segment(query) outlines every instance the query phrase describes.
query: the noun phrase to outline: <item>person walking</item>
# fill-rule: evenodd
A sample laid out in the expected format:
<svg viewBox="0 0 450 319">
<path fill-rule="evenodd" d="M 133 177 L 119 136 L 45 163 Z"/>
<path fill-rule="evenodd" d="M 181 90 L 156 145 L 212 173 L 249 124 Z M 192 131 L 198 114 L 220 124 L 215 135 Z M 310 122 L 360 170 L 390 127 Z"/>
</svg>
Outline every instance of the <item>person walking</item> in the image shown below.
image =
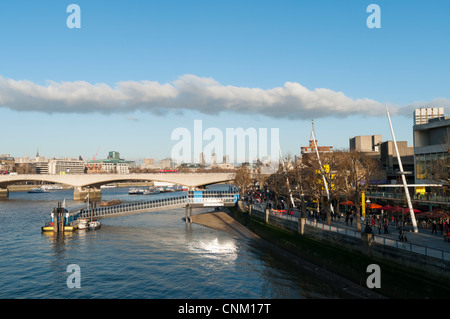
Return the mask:
<svg viewBox="0 0 450 319">
<path fill-rule="evenodd" d="M 384 234 L 388 234 L 389 233 L 388 226 L 388 222 L 387 219 L 384 223 Z"/>
<path fill-rule="evenodd" d="M 446 222 L 444 226 L 444 231 L 443 236 L 444 234 L 444 242 L 450 242 L 449 234 L 450 230 L 450 227 L 448 222 Z"/>
<path fill-rule="evenodd" d="M 436 220 L 433 220 L 432 225 L 432 234 L 435 233 L 437 233 L 437 229 Z"/>
</svg>

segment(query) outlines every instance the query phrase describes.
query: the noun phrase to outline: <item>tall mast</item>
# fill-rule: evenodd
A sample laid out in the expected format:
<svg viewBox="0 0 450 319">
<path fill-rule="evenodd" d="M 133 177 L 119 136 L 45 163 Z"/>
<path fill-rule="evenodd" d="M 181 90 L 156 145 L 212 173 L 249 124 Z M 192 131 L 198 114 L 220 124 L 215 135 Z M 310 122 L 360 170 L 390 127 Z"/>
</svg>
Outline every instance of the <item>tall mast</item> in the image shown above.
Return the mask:
<svg viewBox="0 0 450 319">
<path fill-rule="evenodd" d="M 326 192 L 327 196 L 328 204 L 329 204 L 331 213 L 334 213 L 334 210 L 330 200 L 330 196 L 329 192 L 328 187 L 323 169 L 320 158 L 316 141 L 314 126 L 314 120 L 312 120 L 312 126 L 311 133 L 314 144 L 314 146 L 318 160 L 319 166 Z"/>
<path fill-rule="evenodd" d="M 406 181 L 405 175 L 403 169 L 401 158 L 401 157 L 399 153 L 396 140 L 389 113 L 387 105 L 385 105 L 386 110 L 393 139 L 398 161 L 402 179 L 403 184 L 409 209 L 412 223 L 414 230 L 417 234 L 418 230 L 417 225 L 412 205 L 409 192 Z"/>
<path fill-rule="evenodd" d="M 289 180 L 288 178 L 286 169 L 283 156 L 281 151 L 281 147 L 279 147 L 279 151 L 281 159 L 281 164 L 282 162 L 283 169 L 286 175 L 286 181 L 289 193 L 291 203 L 293 208 L 295 208 L 294 200 L 292 195 L 292 191 L 290 185 Z"/>
</svg>

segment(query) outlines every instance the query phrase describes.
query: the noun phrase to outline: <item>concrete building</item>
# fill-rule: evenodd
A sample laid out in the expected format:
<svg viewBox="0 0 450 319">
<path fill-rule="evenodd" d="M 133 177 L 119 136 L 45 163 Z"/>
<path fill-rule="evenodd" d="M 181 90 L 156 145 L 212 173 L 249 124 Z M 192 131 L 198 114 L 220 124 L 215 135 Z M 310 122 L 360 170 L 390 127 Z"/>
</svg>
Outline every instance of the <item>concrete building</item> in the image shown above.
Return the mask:
<svg viewBox="0 0 450 319">
<path fill-rule="evenodd" d="M 84 162 L 83 160 L 78 159 L 51 159 L 48 163 L 48 174 L 54 175 L 65 174 L 84 174 L 85 167 Z"/>
<path fill-rule="evenodd" d="M 395 150 L 394 141 L 388 141 L 382 142 L 382 135 L 367 135 L 365 136 L 356 136 L 349 139 L 349 147 L 350 151 L 355 151 L 374 158 L 380 161 L 380 165 L 384 171 L 386 183 L 395 184 L 400 181 L 401 176 L 400 173 L 398 157 Z M 406 141 L 397 141 L 397 146 L 399 150 L 403 168 L 407 179 L 407 183 L 414 183 L 414 150 L 413 146 L 408 146 Z"/>
<path fill-rule="evenodd" d="M 129 169 L 135 166 L 135 162 L 130 161 L 126 161 L 120 157 L 120 153 L 116 151 L 110 151 L 108 155 L 107 159 L 94 160 L 88 161 L 85 165 L 86 173 L 91 174 L 103 174 L 107 173 L 112 174 L 129 174 Z M 133 162 L 134 166 L 129 164 Z"/>
<path fill-rule="evenodd" d="M 143 169 L 148 169 L 152 170 L 155 169 L 159 169 L 159 166 L 155 165 L 155 160 L 153 159 L 144 159 L 144 163 L 138 168 Z"/>
<path fill-rule="evenodd" d="M 380 149 L 380 145 L 382 141 L 382 136 L 380 135 L 367 135 L 363 136 L 356 136 L 354 137 L 349 139 L 349 147 L 350 151 L 355 151 L 365 153 L 367 153 L 367 155 L 379 155 Z"/>
<path fill-rule="evenodd" d="M 211 167 L 217 167 L 217 157 L 215 153 L 214 152 L 211 156 Z"/>
<path fill-rule="evenodd" d="M 391 184 L 396 184 L 401 183 L 401 178 L 398 157 L 398 155 L 395 150 L 395 146 L 393 141 L 388 141 L 380 143 L 380 163 L 384 170 L 386 174 L 386 183 Z M 412 185 L 414 182 L 414 146 L 408 146 L 406 141 L 397 141 L 397 146 L 400 156 L 407 183 Z"/>
<path fill-rule="evenodd" d="M 199 161 L 200 165 L 205 166 L 206 164 L 205 154 L 202 151 L 199 156 Z"/>
<path fill-rule="evenodd" d="M 450 116 L 443 116 L 443 110 L 436 113 L 433 107 L 431 111 L 420 109 L 420 114 L 434 114 L 435 116 L 422 119 L 413 128 L 414 148 L 415 182 L 418 184 L 423 184 L 436 183 L 436 179 L 442 174 L 442 167 L 441 163 L 449 160 L 450 136 Z M 418 113 L 418 110 L 415 110 L 414 114 Z"/>
<path fill-rule="evenodd" d="M 416 125 L 427 124 L 429 120 L 430 120 L 434 118 L 444 117 L 444 108 L 421 108 L 419 109 L 415 109 L 414 114 L 414 125 Z"/>
<path fill-rule="evenodd" d="M 0 154 L 0 173 L 1 173 L 5 171 L 10 172 L 14 171 L 15 167 L 15 161 L 14 157 L 11 157 L 10 154 Z"/>
<path fill-rule="evenodd" d="M 129 174 L 129 165 L 126 161 L 119 159 L 104 159 L 102 160 L 94 160 L 88 161 L 85 165 L 86 173 L 91 174 L 103 174 L 107 173 L 120 174 Z"/>
<path fill-rule="evenodd" d="M 49 172 L 49 160 L 44 157 L 39 155 L 39 149 L 37 149 L 37 152 L 35 157 L 33 158 L 29 158 L 28 155 L 24 158 L 17 158 L 16 157 L 15 162 L 18 167 L 17 166 L 19 172 L 20 171 L 23 173 L 44 174 L 48 174 Z"/>
<path fill-rule="evenodd" d="M 158 165 L 160 168 L 161 169 L 172 169 L 176 167 L 176 163 L 170 158 L 165 158 L 165 159 L 158 161 Z"/>
</svg>

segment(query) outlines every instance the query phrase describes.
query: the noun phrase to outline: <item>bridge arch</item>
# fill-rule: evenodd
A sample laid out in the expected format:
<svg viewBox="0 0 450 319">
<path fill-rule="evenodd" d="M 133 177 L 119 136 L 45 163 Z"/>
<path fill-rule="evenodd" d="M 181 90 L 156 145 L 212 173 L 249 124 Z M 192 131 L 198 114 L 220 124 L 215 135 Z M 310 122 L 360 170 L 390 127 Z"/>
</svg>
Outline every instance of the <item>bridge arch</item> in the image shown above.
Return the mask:
<svg viewBox="0 0 450 319">
<path fill-rule="evenodd" d="M 0 175 L 0 189 L 6 189 L 8 185 L 16 184 L 20 182 L 33 181 L 48 182 L 71 186 L 74 187 L 74 199 L 84 198 L 89 192 L 94 197 L 101 197 L 101 191 L 100 186 L 109 183 L 125 181 L 151 181 L 166 182 L 184 186 L 190 189 L 201 188 L 211 185 L 225 183 L 233 181 L 234 177 L 234 173 L 171 173 L 167 174 L 163 173 L 153 173 L 148 174 L 79 174 L 55 175 L 33 174 L 9 175 Z"/>
</svg>

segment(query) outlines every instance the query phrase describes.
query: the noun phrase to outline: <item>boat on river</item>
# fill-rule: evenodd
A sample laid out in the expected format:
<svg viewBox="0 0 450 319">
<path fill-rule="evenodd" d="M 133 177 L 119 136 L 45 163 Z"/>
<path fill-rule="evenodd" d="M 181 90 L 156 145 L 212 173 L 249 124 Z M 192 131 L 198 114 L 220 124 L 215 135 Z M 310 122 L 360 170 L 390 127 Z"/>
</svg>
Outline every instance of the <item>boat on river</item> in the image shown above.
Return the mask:
<svg viewBox="0 0 450 319">
<path fill-rule="evenodd" d="M 88 228 L 91 230 L 97 229 L 100 228 L 101 224 L 99 221 L 93 221 L 89 222 Z"/>
<path fill-rule="evenodd" d="M 106 207 L 116 205 L 118 205 L 122 203 L 122 201 L 118 199 L 111 199 L 113 200 L 105 201 L 101 202 L 100 205 L 102 207 Z"/>
<path fill-rule="evenodd" d="M 77 230 L 79 225 L 79 220 L 80 212 L 85 208 L 85 204 L 79 204 L 66 207 L 62 207 L 62 212 L 61 216 L 62 220 L 58 218 L 56 213 L 58 208 L 54 208 L 50 215 L 51 217 L 50 221 L 48 222 L 41 228 L 42 232 L 47 232 L 54 231 L 55 223 L 62 222 L 63 226 L 63 232 L 72 232 Z"/>
<path fill-rule="evenodd" d="M 87 229 L 88 229 L 89 225 L 89 223 L 87 219 L 80 219 L 78 223 L 78 229 L 82 230 Z"/>
<path fill-rule="evenodd" d="M 37 188 L 33 188 L 28 191 L 28 193 L 49 193 L 49 190 L 45 188 L 41 187 Z"/>
<path fill-rule="evenodd" d="M 151 194 L 149 195 L 155 194 L 159 194 L 160 192 L 161 191 L 157 188 L 152 188 L 152 187 L 148 189 L 147 189 L 145 193 L 146 194 Z"/>
<path fill-rule="evenodd" d="M 128 193 L 130 194 L 128 195 L 137 195 L 144 194 L 144 189 L 132 188 L 130 188 Z"/>
</svg>

